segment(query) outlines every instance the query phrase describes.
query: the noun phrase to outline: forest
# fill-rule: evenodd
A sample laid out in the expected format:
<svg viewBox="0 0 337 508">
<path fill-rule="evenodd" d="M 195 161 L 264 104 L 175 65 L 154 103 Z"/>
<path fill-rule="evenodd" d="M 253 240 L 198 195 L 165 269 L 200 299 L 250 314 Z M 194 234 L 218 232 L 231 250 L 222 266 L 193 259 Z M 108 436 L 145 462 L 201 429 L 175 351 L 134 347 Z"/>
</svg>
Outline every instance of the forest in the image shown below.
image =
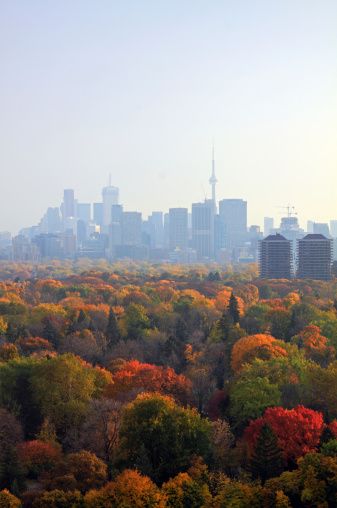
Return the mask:
<svg viewBox="0 0 337 508">
<path fill-rule="evenodd" d="M 326 282 L 306 280 L 260 280 L 255 265 L 243 267 L 160 265 L 82 261 L 76 262 L 59 261 L 38 265 L 0 262 L 0 508 L 64 508 L 265 508 L 310 507 L 325 508 L 337 506 L 337 279 Z"/>
</svg>

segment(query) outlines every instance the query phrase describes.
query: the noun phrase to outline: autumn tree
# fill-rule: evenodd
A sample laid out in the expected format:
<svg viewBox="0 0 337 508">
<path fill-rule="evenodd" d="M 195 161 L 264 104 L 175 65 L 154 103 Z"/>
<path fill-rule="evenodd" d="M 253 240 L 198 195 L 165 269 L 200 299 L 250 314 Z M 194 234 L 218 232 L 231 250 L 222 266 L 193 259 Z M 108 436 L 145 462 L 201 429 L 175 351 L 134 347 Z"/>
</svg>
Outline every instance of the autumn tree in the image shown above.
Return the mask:
<svg viewBox="0 0 337 508">
<path fill-rule="evenodd" d="M 233 346 L 231 358 L 231 364 L 232 368 L 235 372 L 240 370 L 244 364 L 256 358 L 265 359 L 269 359 L 273 357 L 283 356 L 287 356 L 287 352 L 285 348 L 285 344 L 280 341 L 278 341 L 272 336 L 264 334 L 257 334 L 244 337 L 237 341 Z"/>
<path fill-rule="evenodd" d="M 196 508 L 210 506 L 212 496 L 206 483 L 201 483 L 195 480 L 187 473 L 179 473 L 178 475 L 162 485 L 162 491 L 166 497 L 166 506 L 169 508 Z"/>
<path fill-rule="evenodd" d="M 57 489 L 53 490 L 44 492 L 36 498 L 32 505 L 32 508 L 83 508 L 83 498 L 80 492 L 75 490 L 67 492 Z"/>
<path fill-rule="evenodd" d="M 256 448 L 263 425 L 268 425 L 274 433 L 277 439 L 278 446 L 281 450 L 286 463 L 293 463 L 300 457 L 308 453 L 317 449 L 324 426 L 322 414 L 302 406 L 299 406 L 293 409 L 289 410 L 279 407 L 271 407 L 266 410 L 263 416 L 253 421 L 251 421 L 245 432 L 245 439 L 252 454 Z"/>
<path fill-rule="evenodd" d="M 311 325 L 306 327 L 297 335 L 292 338 L 292 342 L 294 343 L 304 350 L 306 357 L 325 367 L 331 362 L 335 355 L 334 347 L 329 346 L 327 338 L 322 335 L 319 326 Z"/>
<path fill-rule="evenodd" d="M 92 490 L 87 493 L 85 497 L 85 506 L 88 508 L 141 508 L 145 507 L 152 508 L 166 508 L 165 498 L 161 493 L 157 486 L 146 476 L 141 475 L 138 471 L 130 470 L 125 469 L 120 475 L 118 475 L 114 481 L 107 484 L 100 490 Z"/>
<path fill-rule="evenodd" d="M 19 460 L 27 472 L 29 476 L 36 478 L 41 472 L 50 470 L 61 457 L 60 447 L 55 445 L 38 440 L 34 440 L 30 441 L 26 441 L 18 445 L 17 450 Z"/>
<path fill-rule="evenodd" d="M 20 508 L 22 505 L 20 500 L 6 489 L 0 491 L 0 508 Z"/>
<path fill-rule="evenodd" d="M 172 398 L 157 394 L 141 394 L 125 408 L 120 432 L 121 442 L 121 453 L 125 454 L 127 464 L 132 464 L 157 481 L 164 481 L 188 467 L 192 456 L 196 454 L 207 458 L 210 452 L 210 424 L 206 419 L 202 419 L 195 410 L 182 408 L 176 404 Z"/>
<path fill-rule="evenodd" d="M 86 419 L 81 430 L 80 443 L 86 449 L 94 453 L 108 464 L 108 474 L 111 474 L 111 467 L 113 462 L 116 457 L 119 441 L 119 430 L 121 421 L 122 403 L 112 399 L 95 399 L 91 402 Z"/>
<path fill-rule="evenodd" d="M 66 458 L 66 466 L 65 468 L 66 472 L 74 477 L 76 482 L 76 488 L 82 492 L 85 492 L 91 489 L 100 487 L 107 481 L 107 468 L 106 464 L 92 453 L 84 450 L 79 452 L 69 454 Z"/>
<path fill-rule="evenodd" d="M 172 368 L 166 367 L 161 367 L 146 363 L 142 363 L 136 360 L 132 360 L 128 362 L 124 362 L 120 369 L 113 373 L 112 378 L 112 382 L 106 388 L 106 395 L 110 398 L 116 398 L 120 400 L 134 398 L 134 396 L 143 391 L 159 392 L 166 395 L 171 395 L 185 404 L 189 398 L 191 387 L 191 381 L 181 374 L 176 374 Z"/>
</svg>

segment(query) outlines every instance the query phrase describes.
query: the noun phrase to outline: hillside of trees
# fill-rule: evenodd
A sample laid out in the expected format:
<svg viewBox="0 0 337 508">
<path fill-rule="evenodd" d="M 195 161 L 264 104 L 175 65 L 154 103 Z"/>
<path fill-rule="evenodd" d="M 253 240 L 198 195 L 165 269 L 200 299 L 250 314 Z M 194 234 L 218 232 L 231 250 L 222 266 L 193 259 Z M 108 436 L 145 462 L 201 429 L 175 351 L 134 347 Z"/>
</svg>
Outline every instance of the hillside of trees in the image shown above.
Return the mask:
<svg viewBox="0 0 337 508">
<path fill-rule="evenodd" d="M 4 262 L 0 264 L 0 508 L 32 507 L 71 508 L 265 508 L 310 507 L 325 508 L 337 506 L 337 279 L 327 282 L 299 280 L 259 280 L 255 265 L 238 270 L 201 266 L 189 267 L 165 265 L 92 263 L 83 261 L 79 263 L 58 262 L 37 266 Z"/>
</svg>

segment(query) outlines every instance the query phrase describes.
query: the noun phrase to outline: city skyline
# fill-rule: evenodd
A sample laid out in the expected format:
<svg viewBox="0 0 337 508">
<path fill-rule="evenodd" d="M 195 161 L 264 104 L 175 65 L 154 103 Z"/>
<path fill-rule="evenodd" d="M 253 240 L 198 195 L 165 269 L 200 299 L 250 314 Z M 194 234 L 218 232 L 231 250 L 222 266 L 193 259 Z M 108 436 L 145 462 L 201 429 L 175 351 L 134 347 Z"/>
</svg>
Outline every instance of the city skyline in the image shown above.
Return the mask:
<svg viewBox="0 0 337 508">
<path fill-rule="evenodd" d="M 98 200 L 100 190 L 111 171 L 113 184 L 121 189 L 121 198 L 128 208 L 140 210 L 145 214 L 157 209 L 184 206 L 210 196 L 209 181 L 212 140 L 215 147 L 218 198 L 242 197 L 250 203 L 250 223 L 262 225 L 263 215 L 278 216 L 278 206 L 295 205 L 302 224 L 311 218 L 314 202 L 317 220 L 324 222 L 336 216 L 335 191 L 337 180 L 337 105 L 336 88 L 337 32 L 337 5 L 333 0 L 272 3 L 266 0 L 229 2 L 212 1 L 205 4 L 191 1 L 162 4 L 135 2 L 58 2 L 52 7 L 38 0 L 28 1 L 3 2 L 0 24 L 0 46 L 2 66 L 0 89 L 0 166 L 2 171 L 0 229 L 19 230 L 24 215 L 27 226 L 36 222 L 49 203 L 57 207 L 62 188 L 76 188 L 79 199 L 84 202 Z"/>
</svg>

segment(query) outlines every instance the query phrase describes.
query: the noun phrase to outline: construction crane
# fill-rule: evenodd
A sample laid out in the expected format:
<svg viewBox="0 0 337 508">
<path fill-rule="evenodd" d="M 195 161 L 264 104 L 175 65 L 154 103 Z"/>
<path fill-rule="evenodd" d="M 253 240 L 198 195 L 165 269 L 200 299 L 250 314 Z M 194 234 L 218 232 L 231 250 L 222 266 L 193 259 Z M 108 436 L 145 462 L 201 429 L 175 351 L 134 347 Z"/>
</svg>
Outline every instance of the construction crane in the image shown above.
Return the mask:
<svg viewBox="0 0 337 508">
<path fill-rule="evenodd" d="M 287 217 L 293 217 L 298 215 L 296 211 L 294 206 L 290 205 L 286 205 L 288 206 L 278 206 L 279 210 L 280 209 L 286 210 L 287 214 Z"/>
</svg>

